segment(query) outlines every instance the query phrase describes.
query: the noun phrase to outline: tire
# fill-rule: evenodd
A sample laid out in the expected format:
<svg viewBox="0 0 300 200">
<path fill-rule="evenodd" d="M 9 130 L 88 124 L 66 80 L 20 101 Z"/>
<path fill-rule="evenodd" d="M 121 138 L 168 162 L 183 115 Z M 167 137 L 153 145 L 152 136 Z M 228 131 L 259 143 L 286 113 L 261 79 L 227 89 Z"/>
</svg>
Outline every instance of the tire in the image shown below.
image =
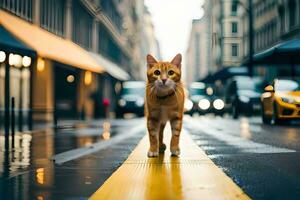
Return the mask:
<svg viewBox="0 0 300 200">
<path fill-rule="evenodd" d="M 265 115 L 265 113 L 263 103 L 261 103 L 261 112 L 262 120 L 264 124 L 269 124 L 267 125 L 271 124 L 272 118 Z"/>
<path fill-rule="evenodd" d="M 232 115 L 233 119 L 237 119 L 239 116 L 239 112 L 238 105 L 232 105 Z"/>
</svg>

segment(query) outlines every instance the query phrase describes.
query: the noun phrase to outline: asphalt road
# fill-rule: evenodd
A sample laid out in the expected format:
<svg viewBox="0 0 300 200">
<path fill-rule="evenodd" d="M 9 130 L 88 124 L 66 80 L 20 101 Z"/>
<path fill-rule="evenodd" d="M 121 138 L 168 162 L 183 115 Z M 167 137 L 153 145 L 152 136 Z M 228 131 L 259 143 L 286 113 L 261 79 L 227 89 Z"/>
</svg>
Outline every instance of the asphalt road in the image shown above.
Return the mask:
<svg viewBox="0 0 300 200">
<path fill-rule="evenodd" d="M 87 123 L 70 122 L 61 124 L 61 128 L 57 130 L 52 130 L 30 133 L 18 134 L 16 149 L 7 154 L 1 148 L 0 163 L 0 199 L 44 199 L 86 199 L 94 193 L 104 182 L 124 161 L 146 133 L 145 119 L 132 119 L 130 120 L 111 120 L 108 124 L 104 121 L 94 121 Z M 206 152 L 216 165 L 220 168 L 253 199 L 281 199 L 300 199 L 300 125 L 283 126 L 263 125 L 258 117 L 234 120 L 229 117 L 222 118 L 209 116 L 192 118 L 187 116 L 184 122 L 184 127 L 191 135 L 197 144 Z"/>
<path fill-rule="evenodd" d="M 230 118 L 200 117 L 186 119 L 185 126 L 199 146 L 205 151 L 217 166 L 218 166 L 253 199 L 276 200 L 287 200 L 300 199 L 300 125 L 295 124 L 288 126 L 262 125 L 260 118 L 256 117 L 250 118 L 241 118 L 237 121 Z"/>
</svg>

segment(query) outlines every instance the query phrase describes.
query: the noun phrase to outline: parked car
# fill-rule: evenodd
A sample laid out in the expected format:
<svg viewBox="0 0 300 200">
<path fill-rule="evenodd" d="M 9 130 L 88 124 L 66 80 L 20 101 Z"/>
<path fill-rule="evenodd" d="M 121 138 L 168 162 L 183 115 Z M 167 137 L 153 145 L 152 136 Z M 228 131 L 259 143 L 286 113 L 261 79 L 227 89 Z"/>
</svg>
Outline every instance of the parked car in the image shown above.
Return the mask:
<svg viewBox="0 0 300 200">
<path fill-rule="evenodd" d="M 116 114 L 118 118 L 122 117 L 126 113 L 133 113 L 137 115 L 138 116 L 144 116 L 144 110 L 145 86 L 145 82 L 139 81 L 127 81 L 129 82 L 124 82 L 121 90 L 120 93 L 118 101 L 116 110 Z"/>
<path fill-rule="evenodd" d="M 238 118 L 239 115 L 242 114 L 250 115 L 256 112 L 258 113 L 259 112 L 261 108 L 260 103 L 260 96 L 263 91 L 264 81 L 260 78 L 252 78 L 248 76 L 237 76 L 227 81 L 227 83 L 225 87 L 225 94 L 226 110 L 230 112 L 232 114 L 233 118 Z"/>
<path fill-rule="evenodd" d="M 279 80 L 274 80 L 272 85 L 265 87 L 265 92 L 261 95 L 262 113 L 262 122 L 269 125 L 273 119 L 275 124 L 280 124 L 286 122 L 288 122 L 293 119 L 300 119 L 300 85 L 298 82 L 291 80 Z"/>
<path fill-rule="evenodd" d="M 212 113 L 219 115 L 223 115 L 224 111 L 224 101 L 214 95 L 214 91 L 212 87 L 201 82 L 194 82 L 190 84 L 189 89 L 189 98 L 193 104 L 192 108 L 189 112 L 190 115 L 193 115 L 195 113 L 201 114 Z"/>
</svg>

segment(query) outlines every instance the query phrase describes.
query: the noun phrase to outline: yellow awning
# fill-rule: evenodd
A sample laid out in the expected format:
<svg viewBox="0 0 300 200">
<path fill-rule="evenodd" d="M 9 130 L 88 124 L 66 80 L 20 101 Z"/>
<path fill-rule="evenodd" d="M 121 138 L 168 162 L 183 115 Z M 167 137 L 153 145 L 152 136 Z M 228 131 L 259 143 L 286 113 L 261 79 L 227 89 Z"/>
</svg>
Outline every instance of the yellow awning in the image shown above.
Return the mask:
<svg viewBox="0 0 300 200">
<path fill-rule="evenodd" d="M 94 72 L 100 73 L 104 71 L 104 70 L 94 59 L 89 53 L 78 45 L 69 40 L 64 39 L 53 34 L 37 26 L 19 18 L 8 13 L 0 9 L 0 24 L 4 27 L 16 37 L 27 45 L 36 50 L 38 55 L 45 58 L 76 67 Z"/>
</svg>

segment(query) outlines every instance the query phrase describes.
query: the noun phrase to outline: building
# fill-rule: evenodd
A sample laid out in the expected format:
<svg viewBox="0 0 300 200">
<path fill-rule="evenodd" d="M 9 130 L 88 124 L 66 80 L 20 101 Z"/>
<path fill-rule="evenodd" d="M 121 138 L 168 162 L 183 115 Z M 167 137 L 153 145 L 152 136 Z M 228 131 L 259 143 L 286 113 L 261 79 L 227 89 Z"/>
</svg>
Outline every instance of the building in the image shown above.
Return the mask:
<svg viewBox="0 0 300 200">
<path fill-rule="evenodd" d="M 185 67 L 186 83 L 189 84 L 198 80 L 204 77 L 208 74 L 208 56 L 207 45 L 206 22 L 204 18 L 200 19 L 195 19 L 193 20 L 192 25 L 188 46 L 186 53 L 186 62 Z"/>
<path fill-rule="evenodd" d="M 209 12 L 208 16 L 211 16 L 212 48 L 212 68 L 215 70 L 225 67 L 234 66 L 240 66 L 242 62 L 243 54 L 243 27 L 241 15 L 238 11 L 238 1 L 234 0 L 210 0 L 211 6 L 206 9 L 205 8 L 205 12 Z"/>
<path fill-rule="evenodd" d="M 293 0 L 253 0 L 253 15 L 254 43 L 254 53 L 258 53 L 270 48 L 276 45 L 276 44 L 291 40 L 300 37 L 300 2 Z M 243 37 L 244 35 L 243 45 L 244 47 L 243 56 L 245 60 L 249 57 L 249 36 L 248 11 L 241 6 L 240 11 L 239 11 L 243 17 L 243 24 L 246 24 L 243 27 Z M 289 70 L 290 68 L 286 66 L 279 66 L 276 68 L 268 68 L 268 70 L 263 66 L 255 66 L 256 74 L 265 75 L 268 73 L 270 78 L 278 76 L 278 75 L 287 76 L 290 74 Z M 243 5 L 248 6 L 248 1 L 244 0 L 240 2 L 242 6 Z"/>
<path fill-rule="evenodd" d="M 159 44 L 157 39 L 156 38 L 154 26 L 152 22 L 152 18 L 147 8 L 143 4 L 141 11 L 144 14 L 140 15 L 142 16 L 142 22 L 143 26 L 140 37 L 144 39 L 140 40 L 140 47 L 139 51 L 141 55 L 140 74 L 140 76 L 142 80 L 146 80 L 146 75 L 147 67 L 146 58 L 147 54 L 150 54 L 154 56 L 157 60 L 161 60 L 161 56 Z"/>
<path fill-rule="evenodd" d="M 62 118 L 103 117 L 104 113 L 103 99 L 110 99 L 110 110 L 113 111 L 116 101 L 116 97 L 122 81 L 130 79 L 140 79 L 138 71 L 141 63 L 141 55 L 138 54 L 141 28 L 140 20 L 136 12 L 137 3 L 143 4 L 143 1 L 129 0 L 118 1 L 112 0 L 3 0 L 0 4 L 0 20 L 1 28 L 17 41 L 32 50 L 36 54 L 31 57 L 29 66 L 18 66 L 8 62 L 13 50 L 18 50 L 16 45 L 4 52 L 0 47 L 0 54 L 4 53 L 5 57 L 1 62 L 0 75 L 1 89 L 0 96 L 4 97 L 5 92 L 4 83 L 6 71 L 5 65 L 11 73 L 10 97 L 14 96 L 16 100 L 16 107 L 24 111 L 21 115 L 30 117 L 35 121 L 51 121 Z M 15 58 L 21 60 L 27 55 L 19 51 L 13 51 L 17 54 Z M 1 99 L 0 104 L 1 110 L 4 110 L 5 101 Z"/>
</svg>

